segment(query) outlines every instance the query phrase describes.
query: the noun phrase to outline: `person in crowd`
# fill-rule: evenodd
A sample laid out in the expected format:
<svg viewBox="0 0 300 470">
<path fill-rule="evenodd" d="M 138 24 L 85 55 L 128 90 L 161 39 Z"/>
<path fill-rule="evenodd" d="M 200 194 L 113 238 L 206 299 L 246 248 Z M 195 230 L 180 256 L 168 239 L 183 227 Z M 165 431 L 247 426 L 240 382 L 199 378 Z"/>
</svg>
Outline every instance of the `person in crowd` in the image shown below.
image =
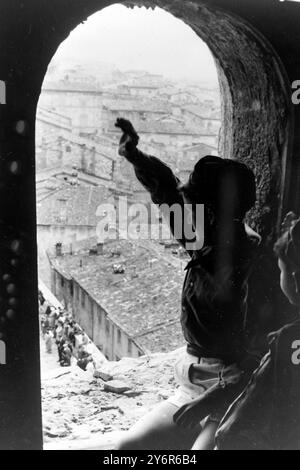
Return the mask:
<svg viewBox="0 0 300 470">
<path fill-rule="evenodd" d="M 89 343 L 89 339 L 84 330 L 83 329 L 81 336 L 81 341 L 82 345 L 87 346 Z"/>
<path fill-rule="evenodd" d="M 42 306 L 45 301 L 45 299 L 41 291 L 40 290 L 39 288 L 38 290 L 38 299 L 40 304 L 41 304 Z"/>
<path fill-rule="evenodd" d="M 62 367 L 67 367 L 71 365 L 72 351 L 69 343 L 67 342 L 65 342 L 62 348 L 61 353 L 61 358 L 60 363 Z"/>
<path fill-rule="evenodd" d="M 52 353 L 53 335 L 50 329 L 48 327 L 45 333 L 44 338 L 46 350 L 47 353 L 50 354 Z"/>
<path fill-rule="evenodd" d="M 41 325 L 42 337 L 44 338 L 48 330 L 50 325 L 49 322 L 49 317 L 46 313 L 41 316 Z"/>
<path fill-rule="evenodd" d="M 60 341 L 64 336 L 64 326 L 63 321 L 60 317 L 57 321 L 57 324 L 55 330 L 55 337 L 56 341 Z"/>
<path fill-rule="evenodd" d="M 74 321 L 71 321 L 69 325 L 68 332 L 68 339 L 71 345 L 74 350 L 76 344 L 75 327 Z"/>
<path fill-rule="evenodd" d="M 66 342 L 64 338 L 62 336 L 60 339 L 56 339 L 56 343 L 58 352 L 58 361 L 62 366 L 63 358 L 63 350 Z"/>
<path fill-rule="evenodd" d="M 259 359 L 248 350 L 248 339 L 245 332 L 245 320 L 247 305 L 248 280 L 259 251 L 260 237 L 244 223 L 245 214 L 254 206 L 256 198 L 255 176 L 247 166 L 237 161 L 208 156 L 197 163 L 186 184 L 182 184 L 168 166 L 155 157 L 147 155 L 137 148 L 139 138 L 130 121 L 118 118 L 116 125 L 123 132 L 119 147 L 119 154 L 132 164 L 137 178 L 150 193 L 153 202 L 159 206 L 178 207 L 182 209 L 180 221 L 174 211 L 166 215 L 169 224 L 174 235 L 190 256 L 183 288 L 181 321 L 187 345 L 185 352 L 174 368 L 180 385 L 176 394 L 153 410 L 124 435 L 116 447 L 120 450 L 149 449 L 190 449 L 196 440 L 198 449 L 213 449 L 216 430 L 226 409 L 227 401 L 215 408 L 208 407 L 205 415 L 206 421 L 189 429 L 179 426 L 174 418 L 177 411 L 184 405 L 198 398 L 213 387 L 227 388 L 227 384 L 235 383 L 236 387 L 227 391 L 232 401 L 245 384 L 245 379 L 257 366 Z M 199 225 L 197 218 L 197 207 L 204 204 L 204 223 Z M 178 235 L 178 225 L 189 226 L 192 237 L 188 239 L 183 231 Z"/>
<path fill-rule="evenodd" d="M 39 302 L 39 315 L 41 316 L 45 314 L 45 307 L 46 303 L 44 302 L 43 304 Z"/>
<path fill-rule="evenodd" d="M 51 309 L 51 313 L 49 315 L 49 324 L 51 329 L 53 330 L 55 328 L 57 317 L 57 312 L 55 308 L 53 306 Z"/>
<path fill-rule="evenodd" d="M 88 364 L 93 362 L 93 358 L 91 354 L 87 352 L 84 345 L 82 343 L 80 346 L 79 344 L 77 355 L 77 364 L 82 370 L 86 371 Z"/>
<path fill-rule="evenodd" d="M 51 306 L 47 303 L 45 310 L 45 313 L 47 317 L 50 315 L 51 311 Z"/>
</svg>

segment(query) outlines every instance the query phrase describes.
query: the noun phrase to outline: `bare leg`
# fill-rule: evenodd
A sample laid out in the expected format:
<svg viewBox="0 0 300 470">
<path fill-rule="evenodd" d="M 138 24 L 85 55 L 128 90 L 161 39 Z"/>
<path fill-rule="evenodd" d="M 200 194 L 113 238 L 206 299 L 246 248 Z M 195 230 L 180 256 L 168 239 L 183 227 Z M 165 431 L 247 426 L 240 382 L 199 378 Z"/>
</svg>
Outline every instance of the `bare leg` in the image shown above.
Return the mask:
<svg viewBox="0 0 300 470">
<path fill-rule="evenodd" d="M 216 422 L 211 421 L 207 421 L 202 431 L 198 437 L 192 448 L 192 450 L 213 450 L 215 447 L 215 435 L 219 424 Z"/>
<path fill-rule="evenodd" d="M 201 431 L 201 426 L 190 430 L 180 427 L 173 422 L 173 416 L 178 408 L 174 405 L 168 402 L 164 402 L 158 406 L 138 422 L 129 430 L 118 444 L 116 450 L 188 450 L 192 448 L 193 443 Z"/>
</svg>

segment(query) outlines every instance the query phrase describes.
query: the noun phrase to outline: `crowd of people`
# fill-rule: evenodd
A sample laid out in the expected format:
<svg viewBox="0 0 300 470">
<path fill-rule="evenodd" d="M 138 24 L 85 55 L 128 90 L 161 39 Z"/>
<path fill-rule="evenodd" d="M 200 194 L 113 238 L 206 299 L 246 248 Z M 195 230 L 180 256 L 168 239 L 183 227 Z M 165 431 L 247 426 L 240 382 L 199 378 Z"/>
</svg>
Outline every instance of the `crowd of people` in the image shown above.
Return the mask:
<svg viewBox="0 0 300 470">
<path fill-rule="evenodd" d="M 73 318 L 72 312 L 68 311 L 62 307 L 53 307 L 45 298 L 39 289 L 39 309 L 41 334 L 45 344 L 45 349 L 47 354 L 53 354 L 53 344 L 57 346 L 58 360 L 60 366 L 65 367 L 71 366 L 73 360 L 82 370 L 86 371 L 89 365 L 95 366 L 92 354 L 88 350 L 90 340 L 87 335 L 77 322 Z"/>
</svg>

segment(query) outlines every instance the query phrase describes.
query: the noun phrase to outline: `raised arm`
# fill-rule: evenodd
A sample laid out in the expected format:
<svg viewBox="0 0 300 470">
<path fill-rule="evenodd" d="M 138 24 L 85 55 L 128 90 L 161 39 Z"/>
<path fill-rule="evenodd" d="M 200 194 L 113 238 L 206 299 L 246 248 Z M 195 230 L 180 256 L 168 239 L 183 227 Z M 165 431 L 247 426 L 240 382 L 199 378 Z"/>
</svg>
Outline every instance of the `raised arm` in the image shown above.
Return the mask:
<svg viewBox="0 0 300 470">
<path fill-rule="evenodd" d="M 181 195 L 177 188 L 180 182 L 167 165 L 157 158 L 146 154 L 140 151 L 137 147 L 139 141 L 139 137 L 132 125 L 131 122 L 125 119 L 119 118 L 116 122 L 115 126 L 121 129 L 123 134 L 120 140 L 119 150 L 119 154 L 127 159 L 134 167 L 135 172 L 138 179 L 141 183 L 149 192 L 154 203 L 160 205 L 165 203 L 170 204 L 178 203 L 182 204 L 183 200 Z"/>
<path fill-rule="evenodd" d="M 184 214 L 184 201 L 182 195 L 178 189 L 180 181 L 173 173 L 167 165 L 157 158 L 146 154 L 140 151 L 137 147 L 140 138 L 129 120 L 119 118 L 116 122 L 115 126 L 121 129 L 123 134 L 120 140 L 119 150 L 119 154 L 124 157 L 134 166 L 135 174 L 140 182 L 150 194 L 153 202 L 160 206 L 165 204 L 170 207 L 175 204 L 179 204 L 181 208 L 182 214 Z M 174 235 L 174 214 L 171 210 L 168 222 Z M 184 236 L 181 238 L 176 237 L 177 240 L 184 248 L 186 243 Z"/>
</svg>

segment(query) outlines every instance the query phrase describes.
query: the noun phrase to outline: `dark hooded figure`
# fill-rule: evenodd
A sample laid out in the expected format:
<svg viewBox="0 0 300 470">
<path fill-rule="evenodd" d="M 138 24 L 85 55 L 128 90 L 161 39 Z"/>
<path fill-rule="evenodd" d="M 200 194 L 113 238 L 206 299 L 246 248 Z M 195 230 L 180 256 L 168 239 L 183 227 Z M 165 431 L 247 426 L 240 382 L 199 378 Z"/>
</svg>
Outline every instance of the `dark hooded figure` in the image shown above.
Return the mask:
<svg viewBox="0 0 300 470">
<path fill-rule="evenodd" d="M 123 131 L 118 152 L 133 165 L 137 178 L 150 193 L 153 202 L 158 205 L 169 224 L 173 235 L 186 250 L 190 256 L 182 292 L 181 313 L 182 330 L 188 346 L 175 365 L 175 374 L 179 385 L 176 394 L 146 416 L 125 435 L 118 449 L 190 449 L 194 442 L 197 449 L 213 448 L 215 431 L 228 405 L 245 385 L 245 380 L 257 365 L 257 359 L 249 353 L 245 324 L 247 305 L 248 279 L 257 256 L 260 237 L 244 223 L 245 214 L 254 206 L 256 199 L 256 188 L 254 173 L 244 163 L 212 156 L 204 157 L 197 163 L 186 184 L 182 184 L 168 166 L 155 157 L 147 155 L 137 148 L 139 138 L 131 123 L 124 119 L 118 119 L 115 125 Z M 209 405 L 201 419 L 195 419 L 197 402 L 213 388 L 221 389 L 218 401 Z M 199 423 L 203 417 L 205 422 Z M 168 211 L 171 206 L 174 210 Z"/>
<path fill-rule="evenodd" d="M 300 400 L 299 396 L 300 384 L 300 320 L 298 316 L 295 320 L 269 335 L 269 351 L 263 359 L 243 392 L 227 411 L 216 434 L 216 443 L 219 450 L 300 450 Z M 280 284 L 283 292 L 291 304 L 300 308 L 300 218 L 293 213 L 289 213 L 283 224 L 283 232 L 275 247 L 280 273 Z"/>
</svg>

